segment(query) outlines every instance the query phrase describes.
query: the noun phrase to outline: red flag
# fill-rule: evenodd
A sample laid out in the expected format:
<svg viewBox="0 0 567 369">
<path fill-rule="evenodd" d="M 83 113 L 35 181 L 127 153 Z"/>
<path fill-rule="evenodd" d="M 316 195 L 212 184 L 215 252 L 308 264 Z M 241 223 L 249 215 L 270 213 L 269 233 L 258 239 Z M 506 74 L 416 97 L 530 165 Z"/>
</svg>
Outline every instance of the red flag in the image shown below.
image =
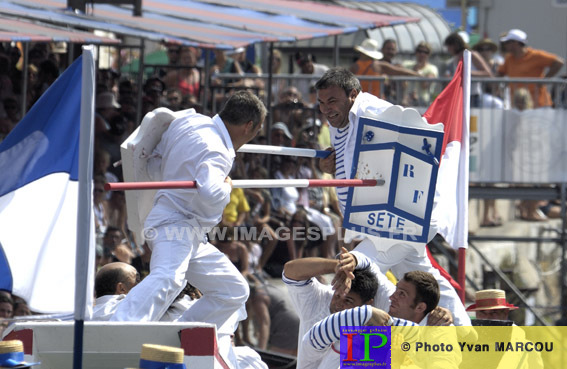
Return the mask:
<svg viewBox="0 0 567 369">
<path fill-rule="evenodd" d="M 442 151 L 442 157 L 439 169 L 432 217 L 439 232 L 453 248 L 466 248 L 468 232 L 468 159 L 469 155 L 468 142 L 468 119 L 464 119 L 463 113 L 469 108 L 463 103 L 468 103 L 468 97 L 464 101 L 463 82 L 463 65 L 461 61 L 452 80 L 436 99 L 424 114 L 424 116 L 430 124 L 443 123 L 445 132 Z"/>
<path fill-rule="evenodd" d="M 424 116 L 430 124 L 443 123 L 445 132 L 437 181 L 432 220 L 438 231 L 452 247 L 459 250 L 459 258 L 458 283 L 428 254 L 432 263 L 440 272 L 458 291 L 459 296 L 464 302 L 465 270 L 465 252 L 468 242 L 468 205 L 469 163 L 469 144 L 470 90 L 470 68 L 466 68 L 468 72 L 463 71 L 463 60 L 461 60 L 452 80 L 431 105 L 425 113 Z M 467 66 L 470 65 L 470 54 L 466 51 L 463 59 L 468 61 Z"/>
</svg>

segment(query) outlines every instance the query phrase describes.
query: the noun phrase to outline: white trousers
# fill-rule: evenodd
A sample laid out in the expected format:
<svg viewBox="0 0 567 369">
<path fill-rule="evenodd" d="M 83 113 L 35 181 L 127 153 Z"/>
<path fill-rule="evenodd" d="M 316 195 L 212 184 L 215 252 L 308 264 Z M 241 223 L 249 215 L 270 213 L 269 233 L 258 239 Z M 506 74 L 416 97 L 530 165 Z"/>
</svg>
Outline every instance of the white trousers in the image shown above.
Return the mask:
<svg viewBox="0 0 567 369">
<path fill-rule="evenodd" d="M 196 321 L 216 324 L 219 329 L 234 313 L 242 319 L 246 318 L 245 303 L 249 295 L 248 283 L 237 269 L 224 254 L 208 242 L 204 242 L 202 232 L 194 220 L 180 220 L 154 228 L 155 239 L 149 242 L 152 252 L 149 275 L 130 291 L 117 310 L 111 320 L 120 321 L 158 321 L 184 287 L 187 281 L 200 290 L 204 295 L 182 315 L 182 321 Z"/>
<path fill-rule="evenodd" d="M 471 321 L 463 304 L 451 284 L 432 265 L 426 254 L 422 256 L 411 246 L 402 243 L 396 244 L 384 250 L 380 250 L 380 245 L 376 246 L 370 238 L 366 238 L 354 249 L 367 256 L 377 264 L 382 272 L 386 273 L 389 268 L 399 281 L 405 273 L 410 271 L 419 270 L 431 273 L 436 279 L 439 285 L 441 294 L 439 304 L 439 306 L 449 309 L 454 317 L 454 325 L 459 326 L 471 326 Z"/>
</svg>

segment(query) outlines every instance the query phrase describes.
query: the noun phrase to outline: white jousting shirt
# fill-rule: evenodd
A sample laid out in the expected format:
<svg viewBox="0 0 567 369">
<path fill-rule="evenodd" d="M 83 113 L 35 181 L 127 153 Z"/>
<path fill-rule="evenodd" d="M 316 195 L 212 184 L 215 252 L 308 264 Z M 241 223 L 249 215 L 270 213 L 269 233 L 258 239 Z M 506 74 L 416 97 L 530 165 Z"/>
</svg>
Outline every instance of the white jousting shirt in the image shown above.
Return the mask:
<svg viewBox="0 0 567 369">
<path fill-rule="evenodd" d="M 212 118 L 196 113 L 192 108 L 189 114 L 172 122 L 169 128 L 163 135 L 154 152 L 161 157 L 161 172 L 163 181 L 185 181 L 191 179 L 197 181 L 197 189 L 176 189 L 158 190 L 154 200 L 154 206 L 147 219 L 146 227 L 155 227 L 161 224 L 167 223 L 169 219 L 182 219 L 193 218 L 197 220 L 201 227 L 211 227 L 217 224 L 221 219 L 223 210 L 230 200 L 231 185 L 224 182 L 226 177 L 230 171 L 235 157 L 235 153 L 231 139 L 224 124 L 217 114 Z M 183 141 L 183 145 L 176 144 L 177 141 Z"/>
</svg>

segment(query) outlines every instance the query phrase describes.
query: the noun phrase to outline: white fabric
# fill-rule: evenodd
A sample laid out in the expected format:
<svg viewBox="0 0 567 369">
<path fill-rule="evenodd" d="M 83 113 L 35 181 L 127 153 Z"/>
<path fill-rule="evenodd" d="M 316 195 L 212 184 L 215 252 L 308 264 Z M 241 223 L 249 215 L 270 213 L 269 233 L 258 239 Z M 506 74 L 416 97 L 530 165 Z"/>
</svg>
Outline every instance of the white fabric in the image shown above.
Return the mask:
<svg viewBox="0 0 567 369">
<path fill-rule="evenodd" d="M 322 213 L 315 209 L 307 207 L 309 208 L 305 208 L 307 215 L 309 221 L 319 227 L 322 233 L 323 238 L 325 239 L 330 236 L 336 233 L 336 231 L 331 218 L 327 215 Z"/>
<path fill-rule="evenodd" d="M 69 180 L 69 173 L 54 173 L 41 178 L 0 197 L 0 231 L 2 247 L 9 264 L 13 280 L 13 293 L 25 299 L 32 310 L 44 313 L 64 313 L 74 311 L 75 271 L 78 182 Z M 53 298 L 53 286 L 66 293 L 59 294 L 57 298 Z M 65 265 L 65 268 L 53 268 L 54 265 Z M 89 287 L 93 291 L 94 277 Z M 92 305 L 92 299 L 88 293 L 89 305 Z M 11 173 L 4 176 L 14 176 L 18 173 Z"/>
<path fill-rule="evenodd" d="M 237 346 L 232 348 L 235 353 L 239 368 L 244 369 L 268 369 L 268 366 L 262 360 L 259 354 L 251 348 L 246 346 Z"/>
<path fill-rule="evenodd" d="M 122 302 L 126 295 L 121 294 L 119 295 L 107 295 L 96 298 L 91 319 L 95 321 L 108 321 L 112 316 L 115 312 L 119 304 Z"/>
<path fill-rule="evenodd" d="M 164 314 L 160 319 L 160 321 L 167 321 L 169 322 L 178 321 L 181 317 L 190 307 L 194 305 L 197 300 L 192 299 L 189 295 L 185 295 L 181 298 L 176 300 L 172 303 Z"/>
<path fill-rule="evenodd" d="M 297 188 L 293 187 L 285 187 L 281 189 L 281 194 L 280 203 L 282 208 L 286 210 L 290 214 L 294 214 L 296 211 L 296 204 L 299 198 L 299 193 Z M 284 176 L 280 171 L 276 171 L 274 175 L 275 179 L 295 179 L 294 177 L 288 176 Z"/>
<path fill-rule="evenodd" d="M 160 318 L 183 288 L 186 280 L 199 289 L 204 295 L 181 317 L 185 321 L 195 321 L 213 323 L 220 327 L 236 312 L 240 311 L 240 318 L 246 318 L 244 306 L 249 294 L 249 286 L 241 274 L 225 255 L 209 243 L 200 242 L 193 234 L 193 239 L 188 239 L 188 235 L 195 229 L 195 220 L 188 220 L 166 225 L 156 228 L 158 238 L 150 243 L 153 247 L 149 275 L 130 291 L 126 299 L 121 304 L 112 320 L 139 321 L 154 321 Z M 186 233 L 173 238 L 169 232 L 174 229 L 185 229 Z"/>
<path fill-rule="evenodd" d="M 163 315 L 188 281 L 203 293 L 203 297 L 181 316 L 180 320 L 214 323 L 221 328 L 235 312 L 241 320 L 246 317 L 244 305 L 249 295 L 249 287 L 242 275 L 223 253 L 205 240 L 207 228 L 220 222 L 223 209 L 229 201 L 231 187 L 224 181 L 231 169 L 235 154 L 228 132 L 218 115 L 212 119 L 189 110 L 184 117 L 173 121 L 162 137 L 154 152 L 161 157 L 161 178 L 166 181 L 196 179 L 198 190 L 161 190 L 157 192 L 154 205 L 146 220 L 146 238 L 152 251 L 149 275 L 139 284 L 132 289 L 117 310 L 111 320 L 126 321 L 156 321 Z"/>
<path fill-rule="evenodd" d="M 297 368 L 303 368 L 305 355 L 304 353 L 305 349 L 302 345 L 302 338 L 314 324 L 330 315 L 329 306 L 333 295 L 333 291 L 331 286 L 321 284 L 314 278 L 304 281 L 296 281 L 289 279 L 284 274 L 282 278 L 288 289 L 290 299 L 300 319 L 298 335 L 298 343 Z"/>
<path fill-rule="evenodd" d="M 217 224 L 221 219 L 223 209 L 229 203 L 231 189 L 230 185 L 224 182 L 231 169 L 235 154 L 232 142 L 224 124 L 218 115 L 212 118 L 196 113 L 192 110 L 188 110 L 185 117 L 174 120 L 163 135 L 153 153 L 161 158 L 161 177 L 163 181 L 172 181 L 193 180 L 197 181 L 197 189 L 160 190 L 156 194 L 154 207 L 147 218 L 153 218 L 152 222 L 146 221 L 145 227 L 154 227 L 168 220 L 168 216 L 162 217 L 164 213 L 178 212 L 185 218 L 197 218 L 201 227 L 211 227 Z M 152 217 L 153 212 L 160 214 Z"/>
</svg>

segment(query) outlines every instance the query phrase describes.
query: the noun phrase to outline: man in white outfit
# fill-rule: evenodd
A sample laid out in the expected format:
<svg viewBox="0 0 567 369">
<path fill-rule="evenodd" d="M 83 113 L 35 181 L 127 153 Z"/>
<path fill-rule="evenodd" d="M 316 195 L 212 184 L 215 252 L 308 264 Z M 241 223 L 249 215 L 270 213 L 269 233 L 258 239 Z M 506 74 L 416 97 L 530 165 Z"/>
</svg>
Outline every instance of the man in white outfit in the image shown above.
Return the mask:
<svg viewBox="0 0 567 369">
<path fill-rule="evenodd" d="M 343 68 L 332 68 L 323 75 L 315 85 L 320 110 L 329 122 L 332 147 L 330 155 L 319 163 L 321 170 L 328 173 L 335 174 L 336 179 L 350 179 L 352 170 L 356 139 L 360 117 L 367 115 L 379 115 L 392 105 L 388 102 L 368 93 L 361 92 L 361 86 L 359 80 L 350 72 Z M 433 274 L 438 282 L 441 290 L 441 299 L 439 305 L 453 312 L 455 325 L 471 325 L 470 319 L 453 287 L 432 265 L 425 252 L 425 245 L 419 247 L 398 241 L 365 236 L 361 243 L 355 249 L 366 255 L 376 262 L 384 274 L 390 269 L 399 280 L 407 271 L 420 270 Z M 337 187 L 337 193 L 341 209 L 344 214 L 348 191 L 347 187 Z"/>
<path fill-rule="evenodd" d="M 162 181 L 196 180 L 197 189 L 175 189 L 159 190 L 156 194 L 153 207 L 145 222 L 145 235 L 152 250 L 149 275 L 124 298 L 111 320 L 122 321 L 158 321 L 188 281 L 203 293 L 203 297 L 184 313 L 181 320 L 213 323 L 220 327 L 235 313 L 240 314 L 238 321 L 246 317 L 244 305 L 249 295 L 249 285 L 228 258 L 207 241 L 206 232 L 219 222 L 224 208 L 229 202 L 232 184 L 229 174 L 237 151 L 242 145 L 253 139 L 261 128 L 266 115 L 266 108 L 258 98 L 248 91 L 239 91 L 230 97 L 220 113 L 212 118 L 197 113 L 192 109 L 184 116 L 173 121 L 164 133 L 153 154 L 161 158 L 160 171 Z"/>
</svg>

